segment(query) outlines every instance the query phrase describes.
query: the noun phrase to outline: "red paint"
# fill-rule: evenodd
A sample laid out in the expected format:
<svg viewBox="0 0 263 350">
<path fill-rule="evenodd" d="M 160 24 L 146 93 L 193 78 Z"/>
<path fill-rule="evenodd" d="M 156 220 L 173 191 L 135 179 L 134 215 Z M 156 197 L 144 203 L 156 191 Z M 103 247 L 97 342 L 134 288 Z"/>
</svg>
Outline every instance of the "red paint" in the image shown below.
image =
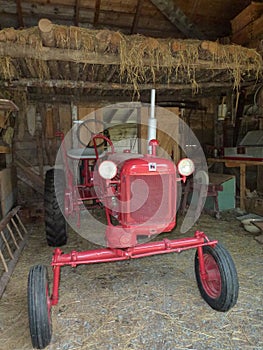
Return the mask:
<svg viewBox="0 0 263 350">
<path fill-rule="evenodd" d="M 221 280 L 222 280 L 219 269 L 218 265 L 213 257 L 209 254 L 204 254 L 203 257 L 204 266 L 206 273 L 203 275 L 201 275 L 202 279 L 202 284 L 205 291 L 211 298 L 215 299 L 220 296 L 221 292 Z M 200 273 L 201 271 L 201 266 L 200 268 Z M 200 260 L 199 258 L 199 262 L 200 264 Z"/>
<path fill-rule="evenodd" d="M 177 173 L 177 169 L 174 163 L 167 159 L 156 157 L 157 140 L 151 140 L 150 144 L 153 150 L 152 155 L 137 155 L 126 151 L 122 153 L 114 153 L 113 143 L 103 135 L 95 135 L 93 139 L 95 144 L 97 138 L 103 138 L 112 148 L 101 160 L 96 145 L 95 150 L 96 157 L 94 166 L 94 159 L 82 159 L 83 164 L 82 173 L 82 183 L 76 185 L 73 179 L 73 175 L 69 167 L 67 156 L 62 134 L 60 134 L 62 141 L 62 146 L 65 162 L 67 181 L 67 187 L 65 191 L 65 216 L 76 215 L 78 224 L 81 225 L 80 212 L 83 201 L 87 199 L 102 203 L 106 212 L 107 226 L 105 236 L 108 247 L 81 252 L 73 251 L 64 255 L 60 248 L 55 249 L 52 260 L 53 274 L 53 286 L 49 307 L 58 304 L 59 296 L 60 270 L 62 266 L 68 265 L 74 267 L 83 264 L 101 263 L 140 258 L 154 255 L 172 253 L 194 248 L 198 250 L 198 254 L 200 265 L 200 274 L 208 294 L 217 295 L 218 290 L 213 281 L 218 279 L 218 274 L 213 262 L 208 256 L 204 256 L 202 247 L 209 245 L 214 247 L 218 241 L 210 241 L 203 232 L 196 231 L 194 237 L 183 238 L 174 240 L 165 239 L 161 241 L 153 241 L 138 245 L 138 236 L 149 238 L 163 232 L 170 232 L 176 226 L 176 213 L 177 181 L 186 180 L 186 176 L 180 177 Z M 106 159 L 113 161 L 117 167 L 117 174 L 112 180 L 105 180 L 100 177 L 97 168 L 101 162 Z M 111 220 L 112 215 L 118 220 L 118 225 L 113 225 Z M 95 185 L 99 195 L 94 189 Z"/>
<path fill-rule="evenodd" d="M 207 256 L 203 256 L 202 247 L 208 245 L 213 247 L 217 244 L 217 240 L 209 241 L 203 232 L 197 231 L 196 232 L 194 237 L 184 238 L 173 240 L 165 239 L 162 241 L 150 242 L 127 248 L 104 248 L 79 252 L 75 251 L 65 254 L 59 249 L 55 249 L 52 260 L 53 272 L 53 288 L 51 300 L 52 300 L 52 305 L 56 305 L 58 303 L 59 295 L 60 267 L 67 265 L 74 267 L 83 264 L 87 264 L 111 262 L 133 259 L 147 257 L 147 256 L 179 252 L 189 249 L 197 248 L 199 255 L 200 270 L 208 269 L 208 280 L 205 270 L 201 273 L 205 280 L 204 285 L 207 286 L 207 290 L 212 294 L 219 293 L 215 284 L 213 286 L 214 278 L 219 279 L 213 263 Z"/>
</svg>

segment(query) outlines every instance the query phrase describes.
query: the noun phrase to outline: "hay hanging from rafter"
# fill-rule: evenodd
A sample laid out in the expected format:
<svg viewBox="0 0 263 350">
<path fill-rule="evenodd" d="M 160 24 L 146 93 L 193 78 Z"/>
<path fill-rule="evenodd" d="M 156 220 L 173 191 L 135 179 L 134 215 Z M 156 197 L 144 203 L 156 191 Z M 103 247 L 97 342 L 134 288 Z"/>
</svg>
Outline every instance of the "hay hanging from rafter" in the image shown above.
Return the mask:
<svg viewBox="0 0 263 350">
<path fill-rule="evenodd" d="M 193 40 L 163 39 L 158 39 L 135 35 L 129 36 L 108 30 L 92 30 L 76 27 L 68 27 L 57 25 L 53 25 L 54 48 L 69 50 L 81 50 L 88 53 L 94 53 L 102 57 L 101 64 L 103 66 L 103 55 L 114 56 L 119 64 L 119 81 L 134 85 L 134 90 L 139 93 L 141 84 L 148 83 L 153 85 L 159 82 L 164 84 L 175 83 L 190 84 L 194 91 L 198 90 L 198 77 L 202 71 L 204 76 L 208 71 L 213 73 L 223 71 L 233 85 L 233 89 L 238 89 L 246 77 L 257 80 L 262 70 L 262 57 L 254 50 L 235 45 L 222 45 L 216 42 Z M 16 43 L 28 47 L 29 45 L 35 49 L 38 58 L 26 59 L 30 71 L 34 71 L 34 67 L 40 69 L 32 76 L 44 79 L 49 79 L 51 75 L 49 71 L 48 62 L 41 59 L 43 44 L 38 26 L 29 29 L 17 30 L 11 28 L 0 31 L 0 42 Z M 14 58 L 7 56 L 1 57 L 0 78 L 6 80 L 19 79 L 20 75 Z"/>
</svg>

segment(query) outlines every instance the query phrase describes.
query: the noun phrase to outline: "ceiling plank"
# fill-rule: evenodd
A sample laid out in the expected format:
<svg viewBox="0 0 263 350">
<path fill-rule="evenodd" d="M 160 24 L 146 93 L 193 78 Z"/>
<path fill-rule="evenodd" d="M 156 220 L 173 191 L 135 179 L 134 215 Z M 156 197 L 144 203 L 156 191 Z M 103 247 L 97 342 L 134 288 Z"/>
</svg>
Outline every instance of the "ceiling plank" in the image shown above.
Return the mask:
<svg viewBox="0 0 263 350">
<path fill-rule="evenodd" d="M 21 27 L 19 28 L 24 27 L 23 15 L 22 10 L 21 0 L 16 0 L 17 15 L 18 19 L 18 26 Z"/>
<path fill-rule="evenodd" d="M 141 9 L 143 4 L 143 1 L 142 0 L 138 0 L 137 2 L 136 11 L 135 13 L 133 22 L 131 30 L 131 34 L 137 33 L 138 28 L 138 24 L 141 13 Z"/>
<path fill-rule="evenodd" d="M 95 28 L 98 24 L 99 20 L 99 16 L 100 10 L 101 0 L 96 0 L 95 7 L 94 16 L 93 25 Z"/>
<path fill-rule="evenodd" d="M 205 35 L 199 31 L 199 30 L 188 18 L 179 7 L 176 6 L 173 0 L 151 0 L 152 3 L 162 12 L 165 17 L 169 19 L 169 21 L 179 29 L 181 33 L 182 33 L 188 38 L 193 38 L 202 40 L 205 39 Z"/>
<path fill-rule="evenodd" d="M 75 26 L 79 26 L 79 20 L 80 4 L 80 0 L 75 0 L 75 4 L 74 19 L 74 24 Z"/>
</svg>

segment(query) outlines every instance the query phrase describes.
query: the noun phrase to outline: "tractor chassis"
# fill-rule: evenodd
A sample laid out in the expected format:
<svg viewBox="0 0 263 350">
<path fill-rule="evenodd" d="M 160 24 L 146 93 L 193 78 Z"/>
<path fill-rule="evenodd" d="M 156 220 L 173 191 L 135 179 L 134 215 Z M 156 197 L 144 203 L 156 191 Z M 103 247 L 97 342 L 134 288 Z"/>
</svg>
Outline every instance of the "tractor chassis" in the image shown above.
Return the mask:
<svg viewBox="0 0 263 350">
<path fill-rule="evenodd" d="M 210 241 L 204 233 L 196 230 L 194 237 L 177 239 L 173 240 L 165 239 L 161 241 L 154 241 L 127 248 L 103 248 L 79 252 L 73 250 L 69 253 L 65 254 L 58 248 L 55 249 L 52 260 L 53 274 L 53 283 L 52 294 L 49 303 L 49 307 L 56 305 L 59 300 L 59 294 L 60 272 L 61 267 L 67 265 L 74 267 L 81 264 L 88 264 L 108 262 L 119 261 L 145 257 L 153 255 L 171 253 L 175 252 L 179 253 L 182 251 L 196 247 L 200 266 L 200 275 L 202 279 L 206 278 L 204 259 L 202 247 L 207 246 L 215 247 L 219 243 L 215 240 Z"/>
</svg>

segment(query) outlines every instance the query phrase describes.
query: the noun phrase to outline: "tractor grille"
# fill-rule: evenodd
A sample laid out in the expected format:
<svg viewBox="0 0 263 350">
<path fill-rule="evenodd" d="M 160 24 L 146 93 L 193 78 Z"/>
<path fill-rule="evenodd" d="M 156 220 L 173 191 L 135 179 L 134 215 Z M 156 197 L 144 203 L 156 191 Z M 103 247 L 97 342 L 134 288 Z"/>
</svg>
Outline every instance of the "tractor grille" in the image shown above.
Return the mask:
<svg viewBox="0 0 263 350">
<path fill-rule="evenodd" d="M 152 174 L 150 175 L 133 175 L 129 177 L 130 194 L 127 199 L 131 202 L 129 210 L 126 210 L 126 224 L 141 224 L 145 223 L 150 224 L 156 223 L 160 224 L 168 222 L 175 216 L 175 204 L 176 192 L 174 176 L 167 174 Z"/>
</svg>

